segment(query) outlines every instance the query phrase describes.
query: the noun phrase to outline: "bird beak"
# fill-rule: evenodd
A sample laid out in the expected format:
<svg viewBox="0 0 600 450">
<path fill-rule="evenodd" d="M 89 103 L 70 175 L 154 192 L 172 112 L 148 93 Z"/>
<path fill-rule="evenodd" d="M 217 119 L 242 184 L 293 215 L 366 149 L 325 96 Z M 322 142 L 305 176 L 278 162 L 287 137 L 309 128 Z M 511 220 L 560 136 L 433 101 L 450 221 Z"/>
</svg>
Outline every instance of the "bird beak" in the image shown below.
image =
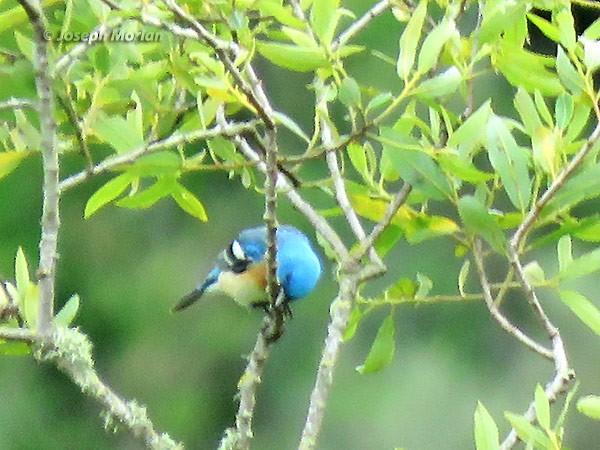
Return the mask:
<svg viewBox="0 0 600 450">
<path fill-rule="evenodd" d="M 218 275 L 213 275 L 211 271 L 211 275 L 202 283 L 192 291 L 180 299 L 178 303 L 174 305 L 171 311 L 175 312 L 183 310 L 187 308 L 200 299 L 207 290 L 215 284 L 218 280 Z"/>
</svg>

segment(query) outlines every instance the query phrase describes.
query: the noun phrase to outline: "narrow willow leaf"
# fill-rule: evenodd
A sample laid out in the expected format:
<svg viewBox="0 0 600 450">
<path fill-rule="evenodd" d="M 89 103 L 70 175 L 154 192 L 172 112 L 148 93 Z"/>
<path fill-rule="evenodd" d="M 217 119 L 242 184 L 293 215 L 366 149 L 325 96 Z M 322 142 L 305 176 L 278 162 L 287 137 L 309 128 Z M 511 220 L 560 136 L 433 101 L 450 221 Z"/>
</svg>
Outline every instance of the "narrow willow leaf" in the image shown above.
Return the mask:
<svg viewBox="0 0 600 450">
<path fill-rule="evenodd" d="M 518 145 L 505 123 L 501 118 L 495 116 L 490 119 L 487 129 L 488 156 L 492 165 L 498 173 L 502 181 L 504 187 L 511 201 L 516 208 L 522 211 L 526 209 L 530 200 L 532 184 L 529 174 L 528 166 L 528 156 L 525 150 Z"/>
<path fill-rule="evenodd" d="M 349 156 L 352 164 L 354 168 L 365 180 L 370 178 L 368 170 L 367 158 L 365 150 L 363 146 L 355 142 L 351 142 L 346 149 Z"/>
<path fill-rule="evenodd" d="M 281 112 L 277 111 L 272 113 L 278 123 L 279 123 L 285 127 L 297 136 L 299 137 L 307 143 L 310 143 L 310 139 L 307 135 L 297 123 L 292 119 L 288 116 Z"/>
<path fill-rule="evenodd" d="M 22 160 L 33 153 L 29 151 L 9 151 L 5 152 L 0 152 L 0 179 L 6 176 L 18 167 Z"/>
<path fill-rule="evenodd" d="M 555 104 L 555 109 L 556 125 L 561 131 L 565 130 L 571 121 L 574 111 L 574 105 L 572 96 L 564 94 L 558 97 Z"/>
<path fill-rule="evenodd" d="M 112 201 L 124 192 L 126 188 L 130 185 L 133 180 L 131 175 L 127 173 L 124 173 L 109 181 L 94 193 L 87 202 L 84 211 L 84 218 L 87 219 L 102 207 Z"/>
<path fill-rule="evenodd" d="M 19 294 L 19 299 L 23 299 L 31 283 L 30 278 L 28 264 L 25 256 L 23 251 L 21 247 L 19 247 L 15 258 L 15 278 L 17 290 Z"/>
<path fill-rule="evenodd" d="M 545 100 L 540 91 L 536 90 L 534 93 L 534 101 L 537 109 L 540 115 L 547 125 L 552 128 L 554 125 L 553 118 L 549 110 Z"/>
<path fill-rule="evenodd" d="M 600 18 L 598 18 L 587 28 L 583 34 L 587 39 L 596 40 L 600 39 Z"/>
<path fill-rule="evenodd" d="M 555 132 L 546 127 L 539 127 L 532 135 L 532 140 L 533 160 L 536 167 L 553 178 L 557 175 L 559 168 L 559 157 L 558 150 L 559 143 Z"/>
<path fill-rule="evenodd" d="M 486 134 L 487 124 L 492 114 L 490 103 L 489 99 L 475 111 L 449 138 L 448 143 L 449 147 L 458 147 L 466 151 L 462 152 L 468 155 L 486 140 Z"/>
<path fill-rule="evenodd" d="M 163 177 L 159 179 L 150 187 L 134 194 L 123 198 L 116 202 L 116 205 L 120 207 L 132 209 L 147 209 L 161 199 L 170 195 L 176 184 L 176 181 L 174 177 Z"/>
<path fill-rule="evenodd" d="M 362 318 L 364 314 L 362 309 L 357 306 L 355 306 L 352 310 L 350 314 L 346 328 L 344 332 L 343 339 L 346 342 L 353 338 L 358 328 L 359 323 Z"/>
<path fill-rule="evenodd" d="M 474 417 L 474 435 L 477 450 L 500 450 L 498 429 L 494 420 L 482 403 L 478 402 Z"/>
<path fill-rule="evenodd" d="M 554 450 L 555 447 L 548 436 L 529 422 L 525 417 L 507 412 L 504 415 L 514 429 L 520 439 L 525 443 L 534 445 L 535 449 L 550 450 Z"/>
<path fill-rule="evenodd" d="M 329 61 L 321 48 L 307 47 L 301 47 L 290 44 L 271 42 L 257 41 L 257 50 L 261 55 L 274 64 L 287 69 L 300 72 L 310 72 L 329 65 Z"/>
<path fill-rule="evenodd" d="M 39 306 L 39 287 L 31 282 L 26 290 L 21 306 L 19 304 L 19 309 L 28 327 L 34 331 L 37 327 L 38 314 Z"/>
<path fill-rule="evenodd" d="M 420 191 L 430 198 L 441 200 L 448 198 L 453 198 L 453 189 L 449 181 L 443 172 L 437 165 L 431 157 L 422 151 L 410 149 L 407 147 L 414 147 L 416 142 L 413 138 L 397 131 L 395 129 L 382 127 L 380 130 L 384 152 L 402 178 L 411 184 L 413 188 Z"/>
<path fill-rule="evenodd" d="M 531 284 L 535 286 L 544 283 L 546 279 L 545 274 L 542 268 L 537 261 L 530 261 L 523 269 L 526 280 Z"/>
<path fill-rule="evenodd" d="M 452 153 L 442 153 L 438 155 L 437 160 L 446 173 L 465 181 L 476 184 L 488 181 L 494 178 L 494 175 L 480 170 L 475 167 L 472 162 L 464 159 Z"/>
<path fill-rule="evenodd" d="M 569 7 L 561 6 L 559 10 L 555 13 L 553 18 L 558 26 L 560 43 L 569 51 L 574 51 L 576 44 L 576 33 L 574 23 L 574 19 Z"/>
<path fill-rule="evenodd" d="M 395 323 L 393 315 L 391 314 L 385 318 L 380 327 L 369 352 L 363 364 L 355 369 L 362 374 L 374 373 L 379 371 L 388 365 L 392 361 L 395 350 L 395 342 L 394 338 L 395 330 Z"/>
<path fill-rule="evenodd" d="M 421 35 L 423 26 L 427 11 L 427 1 L 420 1 L 407 24 L 401 36 L 399 46 L 400 49 L 397 64 L 397 73 L 403 80 L 407 81 L 413 67 L 416 55 L 417 48 Z"/>
<path fill-rule="evenodd" d="M 559 271 L 563 271 L 570 265 L 573 260 L 572 251 L 572 243 L 570 235 L 563 235 L 559 240 L 557 246 L 558 259 L 559 267 Z"/>
<path fill-rule="evenodd" d="M 600 166 L 596 165 L 582 171 L 571 178 L 564 185 L 548 203 L 542 211 L 542 216 L 547 216 L 570 208 L 585 200 L 596 197 L 600 195 Z"/>
<path fill-rule="evenodd" d="M 544 390 L 542 386 L 538 384 L 536 387 L 534 400 L 535 406 L 536 417 L 539 424 L 544 430 L 551 430 L 550 415 L 550 407 L 548 399 Z"/>
<path fill-rule="evenodd" d="M 177 185 L 171 193 L 172 198 L 175 200 L 182 210 L 204 222 L 209 221 L 203 204 L 189 191 L 180 185 Z"/>
<path fill-rule="evenodd" d="M 554 42 L 559 42 L 559 32 L 558 28 L 553 24 L 545 19 L 537 15 L 532 13 L 528 13 L 527 17 L 531 22 L 537 26 L 544 35 Z"/>
<path fill-rule="evenodd" d="M 415 298 L 422 298 L 427 296 L 433 287 L 433 283 L 431 279 L 425 275 L 419 272 L 416 275 L 418 286 L 417 292 L 415 294 Z"/>
<path fill-rule="evenodd" d="M 559 276 L 560 280 L 569 280 L 583 277 L 600 270 L 600 247 L 575 259 L 568 265 L 564 269 L 559 272 Z"/>
<path fill-rule="evenodd" d="M 577 409 L 583 414 L 591 418 L 596 420 L 600 420 L 600 396 L 593 395 L 589 395 L 580 398 L 577 402 Z"/>
<path fill-rule="evenodd" d="M 386 290 L 386 295 L 392 298 L 414 298 L 416 294 L 418 287 L 414 281 L 409 278 L 404 278 L 399 279 Z"/>
<path fill-rule="evenodd" d="M 558 47 L 556 61 L 556 69 L 561 82 L 568 90 L 575 94 L 578 94 L 585 90 L 585 82 L 573 65 L 565 52 L 560 45 Z"/>
<path fill-rule="evenodd" d="M 350 77 L 346 77 L 342 82 L 339 88 L 338 93 L 338 97 L 341 103 L 349 108 L 356 107 L 360 106 L 361 102 L 361 93 L 360 88 L 358 84 L 355 79 Z"/>
<path fill-rule="evenodd" d="M 339 13 L 336 11 L 339 6 L 339 0 L 318 0 L 313 3 L 310 16 L 312 27 L 314 31 L 324 45 L 328 46 L 332 41 L 339 18 Z"/>
<path fill-rule="evenodd" d="M 462 76 L 459 70 L 455 65 L 440 74 L 423 82 L 413 91 L 415 95 L 428 99 L 434 99 L 455 93 L 462 80 Z"/>
<path fill-rule="evenodd" d="M 494 217 L 489 214 L 488 210 L 482 202 L 477 198 L 473 196 L 464 196 L 458 200 L 458 212 L 466 228 L 475 236 L 479 235 L 483 237 L 494 250 L 499 253 L 504 254 L 506 250 L 506 239 Z"/>
<path fill-rule="evenodd" d="M 559 291 L 561 301 L 586 325 L 596 334 L 600 336 L 600 312 L 592 302 L 583 295 L 575 291 Z"/>
<path fill-rule="evenodd" d="M 55 316 L 55 323 L 60 326 L 66 327 L 70 326 L 77 314 L 79 309 L 80 303 L 80 299 L 78 294 L 73 294 L 61 309 Z"/>
<path fill-rule="evenodd" d="M 144 146 L 144 138 L 135 124 L 119 116 L 107 116 L 103 114 L 98 114 L 92 130 L 95 136 L 115 149 L 119 153 L 123 153 Z"/>
<path fill-rule="evenodd" d="M 470 268 L 470 261 L 469 259 L 465 259 L 461 267 L 458 278 L 458 287 L 460 295 L 463 297 L 466 295 L 465 290 L 465 284 L 467 280 L 469 274 Z"/>
<path fill-rule="evenodd" d="M 513 27 L 514 23 L 518 21 L 519 17 L 524 15 L 526 10 L 526 4 L 522 2 L 490 1 L 486 2 L 482 12 L 483 18 L 479 34 L 480 45 L 486 43 L 490 43 L 496 40 L 503 31 L 509 28 Z"/>
<path fill-rule="evenodd" d="M 542 127 L 542 123 L 538 113 L 534 102 L 525 89 L 519 88 L 514 98 L 514 104 L 529 135 L 529 136 L 533 136 L 538 129 Z"/>
<path fill-rule="evenodd" d="M 444 46 L 456 32 L 456 26 L 454 20 L 444 20 L 433 29 L 427 36 L 423 42 L 418 58 L 417 69 L 420 73 L 425 73 L 435 67 L 438 61 L 441 52 Z"/>
</svg>

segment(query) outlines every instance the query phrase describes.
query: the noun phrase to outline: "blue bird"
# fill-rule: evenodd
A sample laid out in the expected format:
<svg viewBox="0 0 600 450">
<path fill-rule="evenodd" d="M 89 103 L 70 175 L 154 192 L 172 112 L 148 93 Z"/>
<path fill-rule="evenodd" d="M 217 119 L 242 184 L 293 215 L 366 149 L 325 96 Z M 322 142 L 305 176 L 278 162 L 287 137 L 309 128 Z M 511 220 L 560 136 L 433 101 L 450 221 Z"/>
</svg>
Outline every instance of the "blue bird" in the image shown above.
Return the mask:
<svg viewBox="0 0 600 450">
<path fill-rule="evenodd" d="M 266 226 L 244 230 L 220 253 L 213 268 L 205 279 L 191 292 L 185 296 L 173 307 L 173 311 L 180 311 L 190 306 L 208 292 L 219 292 L 231 297 L 242 306 L 265 307 L 269 304 L 266 291 L 267 282 L 266 278 L 267 268 L 265 257 L 267 247 Z M 321 275 L 321 263 L 307 236 L 293 226 L 283 225 L 277 228 L 277 279 L 284 293 L 285 303 L 307 296 L 315 287 Z"/>
</svg>

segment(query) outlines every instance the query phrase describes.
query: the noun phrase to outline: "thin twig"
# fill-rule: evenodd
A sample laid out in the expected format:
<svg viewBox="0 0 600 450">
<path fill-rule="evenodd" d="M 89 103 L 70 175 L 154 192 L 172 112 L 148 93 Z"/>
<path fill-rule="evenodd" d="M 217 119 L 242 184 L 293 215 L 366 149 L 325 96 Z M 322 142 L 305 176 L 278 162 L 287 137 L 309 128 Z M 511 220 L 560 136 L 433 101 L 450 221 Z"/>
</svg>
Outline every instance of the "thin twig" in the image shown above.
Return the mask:
<svg viewBox="0 0 600 450">
<path fill-rule="evenodd" d="M 494 301 L 484 265 L 481 244 L 477 239 L 473 246 L 473 257 L 477 270 L 484 297 L 485 303 L 491 315 L 508 334 L 514 337 L 530 349 L 547 359 L 554 361 L 554 355 L 552 351 L 535 341 L 523 332 L 516 326 L 509 321 L 500 311 Z"/>
<path fill-rule="evenodd" d="M 36 101 L 29 99 L 11 98 L 7 100 L 0 102 L 0 110 L 11 109 L 20 109 L 29 108 L 36 109 L 37 105 Z"/>
<path fill-rule="evenodd" d="M 329 395 L 333 380 L 333 375 L 343 340 L 343 336 L 347 326 L 352 304 L 356 296 L 356 289 L 358 281 L 355 274 L 346 273 L 341 275 L 338 295 L 330 307 L 331 319 L 314 386 L 311 395 L 309 409 L 299 445 L 299 450 L 311 450 L 315 448 L 317 440 L 322 424 Z"/>
<path fill-rule="evenodd" d="M 47 30 L 46 20 L 40 2 L 36 0 L 18 0 L 27 14 L 34 30 L 35 58 L 35 71 L 36 87 L 39 104 L 40 128 L 40 141 L 42 152 L 44 173 L 43 192 L 42 225 L 40 244 L 40 256 L 38 273 L 40 293 L 38 320 L 38 331 L 41 336 L 50 334 L 53 320 L 56 271 L 58 233 L 60 224 L 59 217 L 59 169 L 58 152 L 56 146 L 56 126 L 54 114 L 53 96 L 51 90 L 52 81 L 49 74 Z"/>
<path fill-rule="evenodd" d="M 384 13 L 392 4 L 391 0 L 382 0 L 371 7 L 365 14 L 355 21 L 335 39 L 332 45 L 332 49 L 335 51 L 352 39 L 364 29 L 377 17 Z"/>
<path fill-rule="evenodd" d="M 585 143 L 577 153 L 561 171 L 556 177 L 548 188 L 526 215 L 515 232 L 510 241 L 510 246 L 518 251 L 520 249 L 522 242 L 534 224 L 542 210 L 554 196 L 559 189 L 563 186 L 568 179 L 580 166 L 583 162 L 585 158 L 593 148 L 600 138 L 600 122 L 598 122 L 593 132 Z"/>
<path fill-rule="evenodd" d="M 131 164 L 143 156 L 170 148 L 176 146 L 191 143 L 197 141 L 210 139 L 218 136 L 229 137 L 254 129 L 259 122 L 255 120 L 251 120 L 243 123 L 229 123 L 226 128 L 218 125 L 212 128 L 205 130 L 196 130 L 186 133 L 176 133 L 163 140 L 139 147 L 126 153 L 107 158 L 90 169 L 82 171 L 67 178 L 60 183 L 59 188 L 62 193 L 83 182 L 94 176 L 114 170 L 125 165 Z"/>
<path fill-rule="evenodd" d="M 367 237 L 361 241 L 358 248 L 353 252 L 355 259 L 361 259 L 368 249 L 372 248 L 375 241 L 376 241 L 389 225 L 400 208 L 406 201 L 412 189 L 412 185 L 405 183 L 399 191 L 395 195 L 386 210 L 384 216 L 375 226 Z"/>
<path fill-rule="evenodd" d="M 0 327 L 0 339 L 10 341 L 17 341 L 33 343 L 38 339 L 35 333 L 28 329 L 23 328 L 5 327 Z"/>
</svg>

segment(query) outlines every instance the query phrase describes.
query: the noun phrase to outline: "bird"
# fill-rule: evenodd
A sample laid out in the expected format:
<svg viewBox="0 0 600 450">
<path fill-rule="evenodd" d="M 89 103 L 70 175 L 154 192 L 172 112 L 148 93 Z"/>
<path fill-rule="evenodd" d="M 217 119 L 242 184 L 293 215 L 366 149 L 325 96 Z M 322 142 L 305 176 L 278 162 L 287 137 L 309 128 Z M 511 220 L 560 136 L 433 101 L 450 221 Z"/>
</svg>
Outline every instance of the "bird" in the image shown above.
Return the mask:
<svg viewBox="0 0 600 450">
<path fill-rule="evenodd" d="M 199 300 L 207 293 L 222 293 L 234 300 L 241 306 L 268 309 L 270 303 L 267 297 L 267 266 L 265 258 L 267 246 L 267 231 L 265 225 L 243 230 L 218 256 L 212 269 L 201 283 L 185 296 L 172 308 L 173 312 L 184 310 Z M 303 298 L 312 292 L 320 279 L 322 271 L 320 259 L 307 236 L 292 225 L 282 225 L 277 228 L 277 280 L 283 292 L 283 301 L 287 308 L 288 302 Z"/>
</svg>

